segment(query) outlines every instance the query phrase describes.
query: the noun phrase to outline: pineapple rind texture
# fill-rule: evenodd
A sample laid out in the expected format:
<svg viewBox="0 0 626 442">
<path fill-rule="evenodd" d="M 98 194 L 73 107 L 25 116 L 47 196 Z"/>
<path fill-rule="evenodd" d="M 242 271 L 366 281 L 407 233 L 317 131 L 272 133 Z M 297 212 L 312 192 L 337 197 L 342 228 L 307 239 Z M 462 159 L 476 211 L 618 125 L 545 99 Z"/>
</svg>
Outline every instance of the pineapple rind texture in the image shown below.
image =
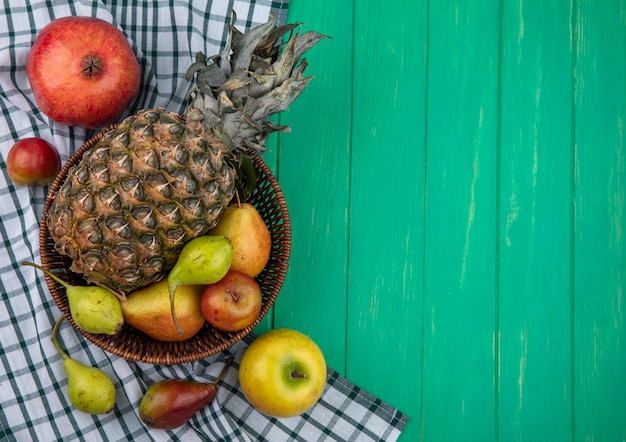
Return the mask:
<svg viewBox="0 0 626 442">
<path fill-rule="evenodd" d="M 127 118 L 85 153 L 78 164 L 68 171 L 66 180 L 57 193 L 47 214 L 46 224 L 57 251 L 73 260 L 70 270 L 84 275 L 87 281 L 106 286 L 118 292 L 127 293 L 163 278 L 174 265 L 185 242 L 204 234 L 217 223 L 220 215 L 234 197 L 238 182 L 237 169 L 248 149 L 264 150 L 267 136 L 276 131 L 286 132 L 290 128 L 272 123 L 268 116 L 286 110 L 312 79 L 303 75 L 308 63 L 301 56 L 326 36 L 312 31 L 302 33 L 293 31 L 300 25 L 292 24 L 275 28 L 275 18 L 243 34 L 230 25 L 230 36 L 221 54 L 211 57 L 198 53 L 186 76 L 194 80 L 186 97 L 188 105 L 184 116 L 159 109 L 145 110 Z M 283 45 L 277 43 L 289 32 L 289 40 Z"/>
<path fill-rule="evenodd" d="M 204 234 L 217 223 L 219 216 L 234 196 L 236 173 L 231 164 L 226 160 L 217 140 L 207 140 L 207 135 L 199 136 L 189 131 L 180 115 L 160 110 L 147 110 L 127 118 L 83 155 L 81 161 L 68 172 L 68 177 L 51 205 L 47 219 L 48 227 L 58 252 L 74 260 L 70 270 L 83 274 L 87 280 L 126 293 L 163 278 L 174 264 L 184 244 L 191 239 Z"/>
</svg>

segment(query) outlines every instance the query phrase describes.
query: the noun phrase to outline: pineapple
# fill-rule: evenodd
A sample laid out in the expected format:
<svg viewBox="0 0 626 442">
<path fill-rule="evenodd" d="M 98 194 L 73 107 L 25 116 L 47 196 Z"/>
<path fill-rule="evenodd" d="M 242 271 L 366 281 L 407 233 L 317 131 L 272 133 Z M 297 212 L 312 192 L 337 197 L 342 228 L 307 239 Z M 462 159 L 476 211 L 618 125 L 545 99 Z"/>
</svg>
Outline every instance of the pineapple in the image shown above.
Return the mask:
<svg viewBox="0 0 626 442">
<path fill-rule="evenodd" d="M 58 253 L 72 258 L 71 271 L 83 274 L 87 281 L 127 293 L 163 278 L 173 266 L 184 244 L 212 228 L 237 191 L 240 180 L 239 171 L 245 163 L 248 149 L 262 151 L 269 133 L 289 130 L 267 120 L 270 115 L 285 110 L 302 91 L 312 77 L 303 77 L 307 62 L 300 57 L 325 36 L 314 32 L 296 33 L 297 25 L 286 25 L 276 28 L 274 18 L 244 34 L 230 25 L 228 41 L 221 54 L 208 58 L 199 52 L 186 77 L 193 81 L 188 94 L 185 114 L 181 115 L 160 109 L 143 110 L 125 119 L 85 153 L 79 163 L 71 169 L 51 204 L 45 220 Z M 288 42 L 283 45 L 278 44 L 286 34 L 290 34 Z"/>
</svg>

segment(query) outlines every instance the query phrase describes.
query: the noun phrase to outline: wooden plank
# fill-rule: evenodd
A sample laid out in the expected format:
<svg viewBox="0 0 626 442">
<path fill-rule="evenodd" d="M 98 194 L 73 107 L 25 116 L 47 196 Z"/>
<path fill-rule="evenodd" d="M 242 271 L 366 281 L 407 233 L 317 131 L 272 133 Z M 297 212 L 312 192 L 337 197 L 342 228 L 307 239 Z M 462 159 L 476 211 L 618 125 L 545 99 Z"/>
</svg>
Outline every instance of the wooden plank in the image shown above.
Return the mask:
<svg viewBox="0 0 626 442">
<path fill-rule="evenodd" d="M 355 2 L 354 59 L 354 90 L 350 227 L 350 254 L 348 316 L 348 378 L 410 416 L 401 440 L 418 440 L 420 431 L 423 275 L 423 247 L 426 71 L 427 4 L 425 0 L 393 0 L 385 2 Z"/>
<path fill-rule="evenodd" d="M 570 35 L 571 13 L 569 0 L 521 0 L 517 2 L 504 2 L 502 18 L 500 189 L 499 336 L 499 441 L 531 440 L 571 441 L 572 432 L 571 338 L 570 271 L 572 142 L 571 137 L 571 46 Z"/>
<path fill-rule="evenodd" d="M 328 365 L 345 375 L 346 355 L 346 319 L 348 260 L 348 225 L 352 88 L 352 4 L 347 2 L 332 3 L 328 0 L 316 2 L 295 0 L 290 3 L 288 22 L 304 22 L 304 30 L 314 30 L 333 37 L 321 42 L 305 56 L 309 61 L 307 74 L 316 76 L 290 109 L 281 115 L 281 123 L 291 126 L 292 134 L 280 135 L 277 165 L 279 179 L 290 213 L 293 239 L 292 254 L 287 279 L 274 308 L 274 327 L 291 327 L 310 335 L 324 351 Z"/>
<path fill-rule="evenodd" d="M 481 1 L 442 0 L 430 3 L 427 175 L 425 257 L 423 405 L 423 439 L 428 441 L 495 440 L 496 426 L 495 368 L 496 256 L 496 231 L 497 89 L 499 2 L 495 0 Z"/>
<path fill-rule="evenodd" d="M 575 26 L 576 53 L 575 102 L 575 222 L 574 249 L 575 253 L 573 278 L 575 293 L 574 328 L 575 346 L 574 369 L 576 406 L 575 411 L 576 441 L 626 441 L 626 324 L 624 318 L 624 296 L 626 292 L 626 155 L 624 149 L 626 114 L 626 2 L 622 0 L 599 2 L 591 0 L 579 0 Z"/>
<path fill-rule="evenodd" d="M 626 436 L 626 367 L 623 307 L 625 257 L 626 163 L 624 152 L 626 20 L 625 1 L 595 2 L 590 0 L 460 1 L 331 2 L 291 0 L 290 19 L 335 37 L 322 51 L 314 49 L 309 57 L 316 80 L 280 121 L 292 126 L 294 135 L 279 136 L 274 162 L 293 217 L 294 247 L 288 280 L 274 310 L 273 326 L 288 326 L 308 332 L 321 344 L 331 366 L 362 387 L 411 416 L 401 440 L 624 440 Z"/>
</svg>

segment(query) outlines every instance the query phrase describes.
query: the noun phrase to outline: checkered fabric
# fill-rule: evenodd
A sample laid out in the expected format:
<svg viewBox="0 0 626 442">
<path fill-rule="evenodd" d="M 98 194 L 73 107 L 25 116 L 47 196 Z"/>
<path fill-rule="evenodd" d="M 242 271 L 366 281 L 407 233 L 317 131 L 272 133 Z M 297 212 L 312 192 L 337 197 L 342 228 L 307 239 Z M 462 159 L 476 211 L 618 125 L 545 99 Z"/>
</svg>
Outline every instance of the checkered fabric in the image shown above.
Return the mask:
<svg viewBox="0 0 626 442">
<path fill-rule="evenodd" d="M 212 0 L 90 1 L 50 1 L 4 0 L 0 15 L 0 265 L 2 305 L 0 309 L 0 441 L 127 441 L 273 441 L 395 441 L 408 419 L 405 415 L 363 391 L 330 369 L 325 393 L 317 405 L 303 416 L 287 419 L 271 419 L 260 414 L 247 403 L 238 386 L 238 361 L 253 337 L 246 338 L 227 352 L 198 362 L 173 366 L 162 366 L 133 363 L 112 355 L 88 343 L 64 321 L 59 334 L 60 345 L 77 361 L 103 369 L 115 381 L 117 396 L 115 409 L 110 414 L 93 416 L 75 410 L 67 398 L 67 382 L 62 362 L 50 339 L 52 326 L 60 314 L 45 285 L 44 279 L 35 269 L 18 264 L 24 260 L 39 262 L 39 223 L 47 188 L 16 187 L 9 179 L 6 170 L 6 160 L 9 149 L 17 139 L 32 136 L 44 138 L 57 146 L 63 162 L 94 133 L 54 123 L 37 110 L 25 72 L 26 59 L 36 33 L 53 19 L 70 15 L 96 16 L 113 23 L 124 31 L 138 57 L 143 74 L 141 92 L 128 111 L 157 106 L 182 112 L 187 85 L 184 75 L 197 50 L 211 55 L 218 52 L 227 32 L 225 24 L 234 9 L 238 17 L 237 27 L 242 30 L 265 22 L 272 13 L 281 24 L 285 22 L 288 0 Z M 196 414 L 189 423 L 173 431 L 148 430 L 137 417 L 137 406 L 149 385 L 165 378 L 181 378 L 209 382 L 215 378 L 229 354 L 237 355 L 233 365 L 221 383 L 216 401 Z"/>
</svg>

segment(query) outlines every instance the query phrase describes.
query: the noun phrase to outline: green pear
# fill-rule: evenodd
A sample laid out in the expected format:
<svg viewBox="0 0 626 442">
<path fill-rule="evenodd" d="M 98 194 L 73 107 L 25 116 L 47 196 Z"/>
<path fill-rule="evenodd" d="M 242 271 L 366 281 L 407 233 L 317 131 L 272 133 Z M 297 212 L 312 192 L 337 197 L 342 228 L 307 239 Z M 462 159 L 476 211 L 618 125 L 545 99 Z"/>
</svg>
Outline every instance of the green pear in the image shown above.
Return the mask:
<svg viewBox="0 0 626 442">
<path fill-rule="evenodd" d="M 56 322 L 52 332 L 52 340 L 55 347 L 63 360 L 63 366 L 68 379 L 68 396 L 71 403 L 80 411 L 91 414 L 105 414 L 111 411 L 115 404 L 115 387 L 109 376 L 103 371 L 97 368 L 87 366 L 71 358 L 60 346 L 57 339 L 57 335 L 60 324 L 64 318 L 62 315 Z"/>
<path fill-rule="evenodd" d="M 231 269 L 240 271 L 254 277 L 260 274 L 265 267 L 269 259 L 272 246 L 271 234 L 265 222 L 255 207 L 250 202 L 229 206 L 220 218 L 217 225 L 208 232 L 212 235 L 221 235 L 230 239 L 233 245 L 233 257 Z"/>
<path fill-rule="evenodd" d="M 185 285 L 177 288 L 175 300 L 177 316 L 184 328 L 185 333 L 180 335 L 173 321 L 169 300 L 168 282 L 164 279 L 129 293 L 126 302 L 122 302 L 122 309 L 126 323 L 141 331 L 154 339 L 162 341 L 182 341 L 195 335 L 206 322 L 201 309 L 201 299 L 205 285 Z"/>
<path fill-rule="evenodd" d="M 182 285 L 206 285 L 215 283 L 225 276 L 231 265 L 233 254 L 233 249 L 231 241 L 223 236 L 215 235 L 207 235 L 192 239 L 184 246 L 178 259 L 167 277 L 170 301 L 171 315 L 179 334 L 183 336 L 184 332 L 178 321 L 175 310 L 175 297 L 176 289 Z"/>
<path fill-rule="evenodd" d="M 115 335 L 122 327 L 124 323 L 123 315 L 120 303 L 120 298 L 125 299 L 124 297 L 107 288 L 98 286 L 74 286 L 65 282 L 48 270 L 43 267 L 33 263 L 27 262 L 22 262 L 23 265 L 28 265 L 36 268 L 42 271 L 65 288 L 71 315 L 77 326 L 89 333 L 98 334 Z"/>
</svg>

